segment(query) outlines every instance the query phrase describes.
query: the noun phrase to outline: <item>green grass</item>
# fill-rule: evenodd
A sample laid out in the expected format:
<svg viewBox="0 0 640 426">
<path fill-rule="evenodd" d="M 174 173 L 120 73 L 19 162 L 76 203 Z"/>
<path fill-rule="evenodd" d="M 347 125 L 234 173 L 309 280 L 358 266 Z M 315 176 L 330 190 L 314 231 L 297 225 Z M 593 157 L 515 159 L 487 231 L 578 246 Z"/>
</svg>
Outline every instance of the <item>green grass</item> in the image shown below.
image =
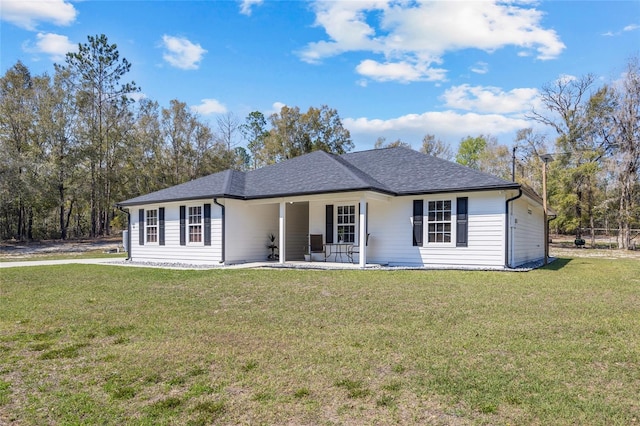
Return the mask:
<svg viewBox="0 0 640 426">
<path fill-rule="evenodd" d="M 13 262 L 30 261 L 53 260 L 78 259 L 111 258 L 117 259 L 121 258 L 123 259 L 127 257 L 127 252 L 115 253 L 106 253 L 101 250 L 89 250 L 91 251 L 77 252 L 51 253 L 40 254 L 20 255 L 0 257 L 0 262 Z"/>
<path fill-rule="evenodd" d="M 70 265 L 3 269 L 0 275 L 0 422 L 27 425 L 52 424 L 166 425 L 171 424 L 549 424 L 640 424 L 640 261 L 631 259 L 559 259 L 546 268 L 526 273 L 443 271 L 334 271 L 242 270 L 181 271 L 90 265 Z"/>
</svg>

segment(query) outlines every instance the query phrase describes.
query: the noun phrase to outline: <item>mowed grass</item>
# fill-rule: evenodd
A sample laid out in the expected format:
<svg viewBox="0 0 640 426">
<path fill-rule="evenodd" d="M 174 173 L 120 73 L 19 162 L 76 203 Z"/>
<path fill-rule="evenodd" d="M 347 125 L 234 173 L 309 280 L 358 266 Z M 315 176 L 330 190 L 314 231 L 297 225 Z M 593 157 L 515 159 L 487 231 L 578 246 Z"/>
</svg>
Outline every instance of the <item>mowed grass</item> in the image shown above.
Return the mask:
<svg viewBox="0 0 640 426">
<path fill-rule="evenodd" d="M 126 252 L 116 253 L 107 253 L 102 250 L 88 250 L 90 251 L 76 252 L 48 253 L 44 253 L 23 255 L 6 255 L 0 258 L 0 262 L 38 261 L 43 260 L 83 259 L 108 258 L 118 259 L 119 258 L 125 259 L 127 256 Z"/>
<path fill-rule="evenodd" d="M 181 271 L 89 265 L 11 268 L 0 271 L 0 423 L 27 425 L 54 424 L 156 425 L 183 424 L 435 424 L 440 425 L 505 424 L 640 424 L 640 262 L 632 259 L 587 259 L 561 259 L 546 268 L 526 273 L 443 271 L 335 271 L 243 270 Z"/>
</svg>

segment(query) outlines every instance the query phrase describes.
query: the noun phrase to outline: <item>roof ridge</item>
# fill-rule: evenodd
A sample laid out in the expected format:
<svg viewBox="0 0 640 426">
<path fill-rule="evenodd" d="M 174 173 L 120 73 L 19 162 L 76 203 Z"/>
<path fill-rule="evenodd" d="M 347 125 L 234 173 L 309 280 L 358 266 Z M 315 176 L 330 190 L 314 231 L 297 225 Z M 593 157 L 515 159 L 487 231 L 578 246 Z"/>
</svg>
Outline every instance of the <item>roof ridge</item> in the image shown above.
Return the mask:
<svg viewBox="0 0 640 426">
<path fill-rule="evenodd" d="M 232 169 L 228 169 L 224 171 L 225 173 L 225 177 L 223 182 L 222 189 L 223 194 L 228 195 L 239 195 L 244 197 L 245 188 L 244 187 L 244 181 L 242 186 L 243 186 L 241 194 L 232 194 L 232 187 L 235 179 L 236 173 L 244 175 L 244 172 Z"/>
<path fill-rule="evenodd" d="M 377 180 L 370 175 L 359 168 L 350 162 L 341 155 L 326 153 L 328 155 L 335 161 L 341 165 L 346 171 L 358 181 L 363 184 L 372 188 L 380 189 L 385 191 L 392 192 L 388 187 Z M 365 181 L 361 176 L 354 172 L 354 169 L 358 171 L 362 175 L 366 176 L 369 181 Z"/>
</svg>

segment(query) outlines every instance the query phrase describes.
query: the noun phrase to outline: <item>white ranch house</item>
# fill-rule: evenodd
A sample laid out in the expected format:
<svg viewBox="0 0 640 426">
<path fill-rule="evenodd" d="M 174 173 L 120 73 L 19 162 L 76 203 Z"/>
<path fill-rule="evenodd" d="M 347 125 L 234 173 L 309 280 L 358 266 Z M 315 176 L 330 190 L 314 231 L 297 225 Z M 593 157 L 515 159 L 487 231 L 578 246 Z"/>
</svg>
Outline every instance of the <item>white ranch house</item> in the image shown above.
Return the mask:
<svg viewBox="0 0 640 426">
<path fill-rule="evenodd" d="M 313 261 L 352 261 L 362 267 L 371 264 L 406 266 L 510 268 L 545 258 L 544 232 L 545 220 L 541 198 L 517 184 L 447 161 L 404 148 L 388 148 L 337 155 L 319 151 L 248 172 L 228 170 L 118 203 L 129 212 L 129 258 L 134 261 L 165 262 L 212 265 L 265 261 L 270 253 L 268 236 L 274 234 L 280 263 L 302 261 L 311 235 L 321 239 L 323 252 L 312 253 Z"/>
</svg>

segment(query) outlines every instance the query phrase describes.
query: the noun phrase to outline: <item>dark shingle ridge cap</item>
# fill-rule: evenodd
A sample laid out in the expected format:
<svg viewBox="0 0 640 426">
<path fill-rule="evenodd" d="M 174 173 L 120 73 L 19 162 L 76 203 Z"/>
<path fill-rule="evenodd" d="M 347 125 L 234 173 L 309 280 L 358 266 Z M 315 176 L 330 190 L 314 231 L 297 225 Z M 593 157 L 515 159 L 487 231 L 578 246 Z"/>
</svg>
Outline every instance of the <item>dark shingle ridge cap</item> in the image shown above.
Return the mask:
<svg viewBox="0 0 640 426">
<path fill-rule="evenodd" d="M 222 187 L 223 188 L 222 193 L 225 194 L 229 194 L 234 176 L 234 171 L 235 170 L 229 169 L 224 172 L 226 174 L 225 175 Z"/>
<path fill-rule="evenodd" d="M 329 153 L 322 151 L 322 152 L 343 167 L 352 177 L 363 185 L 363 189 L 377 189 L 385 192 L 394 193 L 389 188 L 372 177 L 368 174 L 346 160 L 343 156 Z"/>
<path fill-rule="evenodd" d="M 225 196 L 238 198 L 243 199 L 245 195 L 245 190 L 246 172 L 233 169 L 228 169 L 223 184 L 222 198 Z"/>
</svg>

